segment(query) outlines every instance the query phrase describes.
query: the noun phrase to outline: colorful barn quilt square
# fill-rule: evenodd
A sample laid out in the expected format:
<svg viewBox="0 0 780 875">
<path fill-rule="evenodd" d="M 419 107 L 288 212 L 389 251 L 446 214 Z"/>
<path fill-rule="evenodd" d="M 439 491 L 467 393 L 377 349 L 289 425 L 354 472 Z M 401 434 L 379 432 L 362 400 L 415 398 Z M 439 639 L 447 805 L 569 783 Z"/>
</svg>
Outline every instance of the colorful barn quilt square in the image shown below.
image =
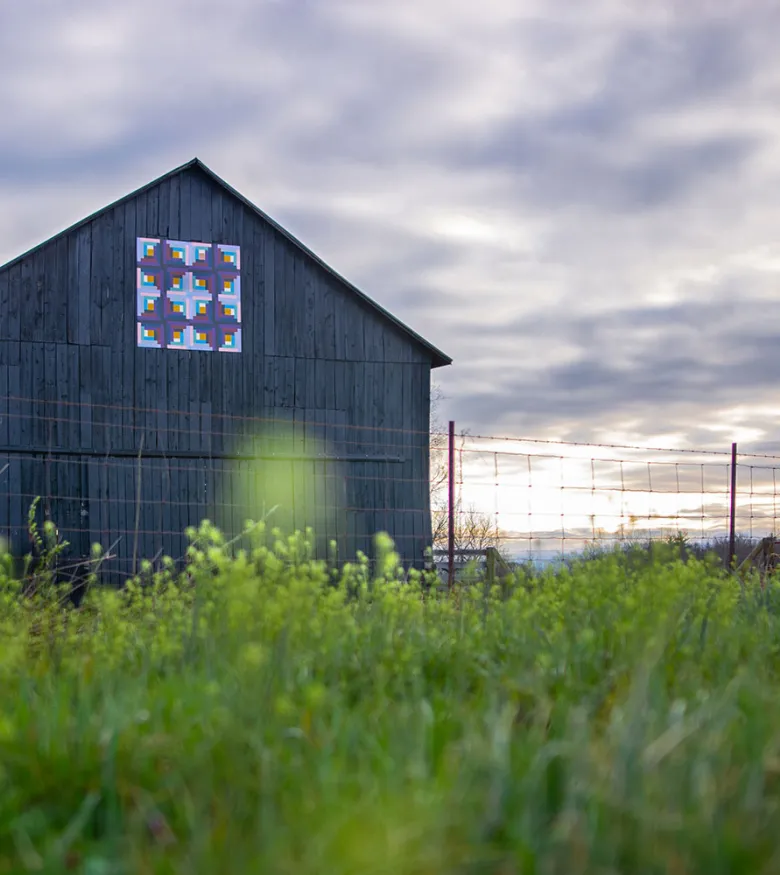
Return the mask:
<svg viewBox="0 0 780 875">
<path fill-rule="evenodd" d="M 215 267 L 218 269 L 226 269 L 236 271 L 240 271 L 240 247 L 220 244 L 216 244 L 216 251 L 217 255 Z"/>
<path fill-rule="evenodd" d="M 161 270 L 149 267 L 139 267 L 137 271 L 137 285 L 140 290 L 159 294 L 162 288 L 163 280 L 163 275 Z"/>
<path fill-rule="evenodd" d="M 137 342 L 140 347 L 163 349 L 178 349 L 232 352 L 241 352 L 241 325 L 240 246 L 140 237 L 136 241 L 136 278 Z"/>
<path fill-rule="evenodd" d="M 168 292 L 165 297 L 164 316 L 166 320 L 170 320 L 174 322 L 189 319 L 189 296 L 183 293 Z"/>
<path fill-rule="evenodd" d="M 165 344 L 166 348 L 178 348 L 185 349 L 189 348 L 189 340 L 191 329 L 184 321 L 176 322 L 172 320 L 167 320 L 165 327 Z"/>
<path fill-rule="evenodd" d="M 179 293 L 190 293 L 192 286 L 192 276 L 190 272 L 184 268 L 167 268 L 165 272 L 165 286 L 166 292 Z"/>
<path fill-rule="evenodd" d="M 139 322 L 137 327 L 138 331 L 138 344 L 140 347 L 161 349 L 163 346 L 163 341 L 162 336 L 163 332 L 163 328 L 162 324 L 152 324 Z"/>
<path fill-rule="evenodd" d="M 166 240 L 162 241 L 163 257 L 163 261 L 166 266 L 188 266 L 190 259 L 189 255 L 190 249 L 190 244 L 186 242 Z"/>
<path fill-rule="evenodd" d="M 217 305 L 216 322 L 221 323 L 230 323 L 236 325 L 241 323 L 240 298 L 236 295 L 221 294 L 217 296 Z"/>
<path fill-rule="evenodd" d="M 145 266 L 161 266 L 161 245 L 159 239 L 147 238 L 138 238 L 137 243 L 137 264 Z"/>
<path fill-rule="evenodd" d="M 139 320 L 148 321 L 158 321 L 162 319 L 161 302 L 161 296 L 155 291 L 141 291 L 137 297 L 137 316 Z"/>
<path fill-rule="evenodd" d="M 195 292 L 190 298 L 190 318 L 194 325 L 199 325 L 214 326 L 214 302 L 212 296 L 199 295 Z"/>
<path fill-rule="evenodd" d="M 217 340 L 219 352 L 241 352 L 241 328 L 223 325 L 217 326 Z"/>
<path fill-rule="evenodd" d="M 214 273 L 197 270 L 191 273 L 192 290 L 196 293 L 206 294 L 213 296 L 215 288 L 215 280 Z"/>
<path fill-rule="evenodd" d="M 209 244 L 192 243 L 190 256 L 192 266 L 198 269 L 213 269 L 212 252 L 212 248 Z"/>
</svg>

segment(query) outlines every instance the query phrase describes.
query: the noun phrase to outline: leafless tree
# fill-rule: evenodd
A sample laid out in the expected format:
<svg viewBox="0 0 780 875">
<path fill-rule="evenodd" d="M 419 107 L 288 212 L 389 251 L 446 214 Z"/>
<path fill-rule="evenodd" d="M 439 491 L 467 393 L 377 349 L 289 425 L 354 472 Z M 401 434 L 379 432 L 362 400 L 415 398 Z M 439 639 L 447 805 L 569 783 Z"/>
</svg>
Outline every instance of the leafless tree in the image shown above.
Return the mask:
<svg viewBox="0 0 780 875">
<path fill-rule="evenodd" d="M 445 549 L 448 545 L 448 477 L 449 473 L 448 446 L 448 433 L 440 417 L 440 406 L 444 397 L 440 387 L 434 384 L 431 389 L 431 447 L 430 472 L 433 549 Z M 471 505 L 464 508 L 457 484 L 462 483 L 462 454 L 456 451 L 455 550 L 483 550 L 488 547 L 500 547 L 500 533 L 491 515 L 481 512 Z M 464 431 L 457 435 L 462 449 L 468 433 Z"/>
</svg>

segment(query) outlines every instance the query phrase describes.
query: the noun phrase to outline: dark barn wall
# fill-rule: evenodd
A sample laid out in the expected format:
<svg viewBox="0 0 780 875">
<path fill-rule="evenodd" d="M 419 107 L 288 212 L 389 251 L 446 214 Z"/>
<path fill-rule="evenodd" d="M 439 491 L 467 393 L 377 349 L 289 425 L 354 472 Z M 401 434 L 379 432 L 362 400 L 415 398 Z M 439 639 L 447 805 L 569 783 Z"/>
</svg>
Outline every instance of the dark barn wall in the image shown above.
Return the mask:
<svg viewBox="0 0 780 875">
<path fill-rule="evenodd" d="M 337 538 L 342 556 L 369 549 L 371 534 L 382 528 L 393 534 L 405 561 L 419 565 L 430 536 L 428 452 L 430 353 L 367 304 L 269 223 L 196 167 L 171 176 L 0 271 L 0 532 L 6 531 L 15 550 L 26 548 L 25 519 L 31 496 L 38 495 L 77 555 L 85 555 L 96 540 L 115 554 L 112 567 L 129 574 L 134 558 L 184 554 L 183 528 L 208 516 L 233 533 L 248 518 L 257 518 L 266 493 L 262 480 L 248 494 L 239 492 L 250 463 L 230 460 L 257 425 L 238 417 L 258 417 L 291 425 L 305 454 L 309 437 L 328 436 L 332 459 L 266 462 L 263 476 L 290 478 L 294 499 L 282 519 L 286 525 L 307 525 L 312 506 L 344 505 L 319 533 L 324 539 Z M 135 243 L 138 235 L 241 245 L 242 353 L 139 349 L 136 341 Z M 253 443 L 256 453 L 280 449 L 265 439 Z"/>
</svg>

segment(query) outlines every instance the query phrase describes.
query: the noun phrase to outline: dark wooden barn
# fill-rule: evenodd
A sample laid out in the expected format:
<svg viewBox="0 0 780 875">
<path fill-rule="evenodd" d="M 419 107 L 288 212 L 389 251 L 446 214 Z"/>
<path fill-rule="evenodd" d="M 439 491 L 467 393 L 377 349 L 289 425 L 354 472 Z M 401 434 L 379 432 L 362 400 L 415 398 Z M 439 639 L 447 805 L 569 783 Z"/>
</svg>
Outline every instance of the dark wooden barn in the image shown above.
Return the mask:
<svg viewBox="0 0 780 875">
<path fill-rule="evenodd" d="M 142 558 L 181 557 L 186 549 L 185 528 L 208 517 L 231 535 L 275 506 L 269 520 L 284 531 L 313 525 L 320 550 L 335 539 L 341 559 L 369 551 L 374 532 L 388 530 L 407 564 L 419 565 L 431 538 L 428 478 L 430 370 L 452 361 L 354 287 L 196 158 L 82 221 L 0 268 L 0 531 L 16 555 L 28 551 L 27 512 L 34 497 L 41 496 L 39 520 L 54 520 L 74 559 L 87 555 L 95 541 L 110 553 L 102 571 L 116 581 L 132 573 Z"/>
</svg>

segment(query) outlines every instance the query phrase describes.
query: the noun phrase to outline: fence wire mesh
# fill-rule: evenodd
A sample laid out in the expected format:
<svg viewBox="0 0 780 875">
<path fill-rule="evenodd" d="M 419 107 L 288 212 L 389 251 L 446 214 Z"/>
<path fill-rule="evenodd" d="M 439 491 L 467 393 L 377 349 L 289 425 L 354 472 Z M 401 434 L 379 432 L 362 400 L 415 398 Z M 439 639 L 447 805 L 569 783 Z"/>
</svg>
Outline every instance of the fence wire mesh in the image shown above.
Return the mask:
<svg viewBox="0 0 780 875">
<path fill-rule="evenodd" d="M 87 556 L 95 542 L 110 553 L 117 576 L 133 575 L 141 559 L 182 558 L 187 548 L 184 530 L 209 518 L 230 536 L 275 508 L 268 522 L 287 532 L 312 526 L 320 552 L 334 544 L 341 561 L 353 559 L 358 549 L 370 554 L 373 536 L 381 530 L 391 534 L 406 564 L 422 565 L 428 548 L 446 548 L 451 524 L 458 551 L 497 546 L 509 561 L 544 563 L 586 548 L 685 535 L 689 542 L 726 548 L 732 502 L 741 549 L 777 530 L 779 456 L 740 452 L 732 495 L 730 450 L 665 449 L 649 446 L 574 443 L 509 436 L 458 435 L 450 458 L 449 435 L 382 421 L 357 426 L 352 410 L 276 408 L 262 416 L 229 415 L 195 402 L 186 410 L 136 407 L 8 395 L 0 397 L 0 533 L 18 554 L 28 549 L 27 513 L 34 499 L 40 499 L 40 518 L 54 520 L 76 556 Z"/>
<path fill-rule="evenodd" d="M 561 442 L 517 437 L 461 435 L 458 440 L 454 475 L 457 495 L 454 516 L 456 540 L 468 548 L 495 543 L 510 559 L 542 563 L 592 547 L 682 537 L 690 543 L 725 551 L 730 533 L 730 510 L 734 501 L 738 553 L 747 551 L 749 542 L 777 533 L 779 457 L 755 453 L 739 453 L 736 469 L 736 491 L 731 490 L 731 450 L 666 449 L 649 446 Z M 433 445 L 439 447 L 443 436 L 437 436 Z"/>
</svg>

